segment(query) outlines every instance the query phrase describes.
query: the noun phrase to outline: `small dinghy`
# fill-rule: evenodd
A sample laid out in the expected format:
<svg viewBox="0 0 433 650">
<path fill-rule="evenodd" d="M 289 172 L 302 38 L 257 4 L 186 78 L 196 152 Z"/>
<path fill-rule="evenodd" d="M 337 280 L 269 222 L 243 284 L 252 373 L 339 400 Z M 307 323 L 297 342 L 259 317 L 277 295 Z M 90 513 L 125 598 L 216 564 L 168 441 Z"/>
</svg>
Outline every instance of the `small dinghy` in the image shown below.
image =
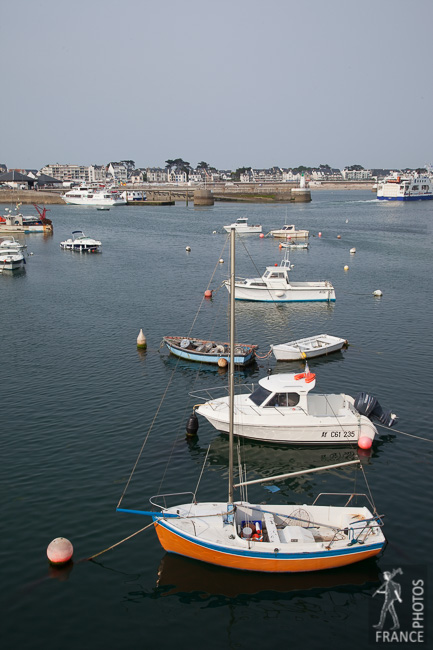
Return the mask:
<svg viewBox="0 0 433 650">
<path fill-rule="evenodd" d="M 348 345 L 347 340 L 326 334 L 323 334 L 302 339 L 294 340 L 283 344 L 271 345 L 271 349 L 277 361 L 292 361 L 302 359 L 307 359 L 324 355 L 340 350 Z"/>
<path fill-rule="evenodd" d="M 282 248 L 297 249 L 301 250 L 310 248 L 309 247 L 309 243 L 307 242 L 294 242 L 289 241 L 285 242 L 281 242 L 280 245 Z"/>
<path fill-rule="evenodd" d="M 229 343 L 226 343 L 190 338 L 166 336 L 162 339 L 172 354 L 187 360 L 223 365 L 228 365 L 230 358 Z M 235 353 L 234 362 L 236 366 L 244 366 L 252 362 L 255 357 L 255 351 L 258 346 L 247 344 L 235 344 L 234 355 Z M 224 359 L 226 363 L 219 362 Z"/>
</svg>

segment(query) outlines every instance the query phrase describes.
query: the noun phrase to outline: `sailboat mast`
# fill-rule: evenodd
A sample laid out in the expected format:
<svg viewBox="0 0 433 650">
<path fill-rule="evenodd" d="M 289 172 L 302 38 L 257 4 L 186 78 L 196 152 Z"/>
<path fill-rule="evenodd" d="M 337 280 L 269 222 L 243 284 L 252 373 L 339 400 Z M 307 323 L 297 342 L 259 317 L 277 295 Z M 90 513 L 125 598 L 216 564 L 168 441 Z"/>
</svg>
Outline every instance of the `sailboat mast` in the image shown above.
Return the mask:
<svg viewBox="0 0 433 650">
<path fill-rule="evenodd" d="M 233 227 L 230 232 L 230 353 L 229 376 L 229 482 L 228 503 L 233 504 L 233 484 L 234 480 L 233 476 L 234 446 L 233 433 L 234 411 L 234 358 L 235 336 L 235 245 L 235 230 Z"/>
</svg>

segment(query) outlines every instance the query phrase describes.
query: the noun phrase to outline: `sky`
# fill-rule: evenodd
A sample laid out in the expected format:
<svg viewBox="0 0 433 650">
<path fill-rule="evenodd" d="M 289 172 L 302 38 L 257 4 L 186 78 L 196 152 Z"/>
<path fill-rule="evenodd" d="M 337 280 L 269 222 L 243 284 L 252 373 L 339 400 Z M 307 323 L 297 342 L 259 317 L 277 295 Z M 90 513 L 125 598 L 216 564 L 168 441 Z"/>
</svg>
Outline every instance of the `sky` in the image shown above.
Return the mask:
<svg viewBox="0 0 433 650">
<path fill-rule="evenodd" d="M 90 165 L 133 159 L 138 167 L 164 167 L 167 159 L 181 158 L 195 167 L 201 160 L 218 169 L 285 167 L 329 165 L 340 169 L 357 163 L 366 168 L 417 168 L 433 162 L 431 47 L 433 4 L 432 0 L 308 0 L 218 0 L 73 0 L 2 0 L 0 27 L 2 54 L 2 80 L 0 162 L 11 168 L 39 169 L 50 163 Z"/>
</svg>

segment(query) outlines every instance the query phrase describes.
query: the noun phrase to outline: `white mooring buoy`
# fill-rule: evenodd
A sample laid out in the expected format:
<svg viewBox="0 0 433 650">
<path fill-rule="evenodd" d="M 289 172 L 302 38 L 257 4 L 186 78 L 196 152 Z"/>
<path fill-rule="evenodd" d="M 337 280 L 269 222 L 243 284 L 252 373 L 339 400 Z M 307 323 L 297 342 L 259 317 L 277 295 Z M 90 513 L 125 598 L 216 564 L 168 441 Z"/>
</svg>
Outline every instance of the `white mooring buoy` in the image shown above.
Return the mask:
<svg viewBox="0 0 433 650">
<path fill-rule="evenodd" d="M 145 336 L 142 329 L 141 328 L 138 336 L 137 339 L 137 347 L 141 349 L 146 349 L 147 345 L 146 337 Z"/>
<path fill-rule="evenodd" d="M 381 297 L 383 294 L 381 290 L 375 290 L 373 293 L 373 295 L 377 297 Z"/>
</svg>

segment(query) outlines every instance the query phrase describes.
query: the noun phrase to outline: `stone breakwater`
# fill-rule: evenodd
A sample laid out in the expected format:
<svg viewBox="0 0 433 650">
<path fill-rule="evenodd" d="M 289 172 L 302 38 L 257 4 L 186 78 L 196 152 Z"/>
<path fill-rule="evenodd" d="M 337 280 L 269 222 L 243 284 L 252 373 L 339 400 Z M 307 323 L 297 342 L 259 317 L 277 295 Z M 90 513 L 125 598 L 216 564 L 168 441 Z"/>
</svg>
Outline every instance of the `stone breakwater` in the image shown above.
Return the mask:
<svg viewBox="0 0 433 650">
<path fill-rule="evenodd" d="M 19 203 L 26 204 L 37 204 L 41 205 L 58 204 L 66 205 L 58 192 L 27 190 L 0 190 L 0 203 L 15 204 Z"/>
</svg>

